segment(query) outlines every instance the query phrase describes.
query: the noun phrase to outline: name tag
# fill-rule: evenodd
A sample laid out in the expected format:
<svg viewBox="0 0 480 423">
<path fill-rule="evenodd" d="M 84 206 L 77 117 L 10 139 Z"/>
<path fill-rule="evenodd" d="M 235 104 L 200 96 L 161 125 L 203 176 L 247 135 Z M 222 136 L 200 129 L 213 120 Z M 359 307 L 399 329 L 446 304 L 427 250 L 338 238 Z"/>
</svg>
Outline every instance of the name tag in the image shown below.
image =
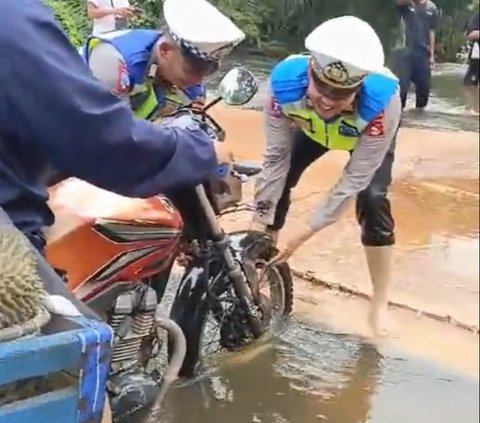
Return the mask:
<svg viewBox="0 0 480 423">
<path fill-rule="evenodd" d="M 358 129 L 354 126 L 344 121 L 343 120 L 340 124 L 339 129 L 339 134 L 346 137 L 351 137 L 358 138 L 359 134 Z"/>
</svg>

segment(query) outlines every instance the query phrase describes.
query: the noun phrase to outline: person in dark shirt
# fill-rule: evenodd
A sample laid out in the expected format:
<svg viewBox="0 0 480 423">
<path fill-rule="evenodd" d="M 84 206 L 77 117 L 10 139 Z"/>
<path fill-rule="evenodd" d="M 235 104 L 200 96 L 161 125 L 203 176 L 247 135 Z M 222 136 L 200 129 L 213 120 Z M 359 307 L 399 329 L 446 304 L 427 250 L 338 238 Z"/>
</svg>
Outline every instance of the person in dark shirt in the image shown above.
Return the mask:
<svg viewBox="0 0 480 423">
<path fill-rule="evenodd" d="M 219 163 L 224 163 L 232 159 L 228 150 L 219 143 L 214 144 L 195 122 L 188 118 L 181 123 L 177 120 L 162 126 L 135 118 L 127 104 L 104 87 L 94 78 L 78 53 L 54 19 L 50 10 L 38 0 L 17 0 L 5 2 L 0 17 L 0 55 L 3 59 L 0 74 L 2 82 L 0 89 L 0 207 L 4 209 L 16 227 L 20 229 L 41 252 L 45 245 L 42 228 L 53 223 L 54 217 L 47 204 L 47 183 L 53 169 L 64 175 L 74 176 L 107 190 L 130 197 L 148 197 L 167 191 L 197 184 L 209 176 Z"/>
<path fill-rule="evenodd" d="M 422 109 L 426 107 L 429 101 L 431 80 L 431 70 L 435 62 L 435 32 L 438 26 L 440 12 L 434 3 L 429 0 L 395 0 L 400 16 L 400 36 L 393 55 L 393 70 L 400 80 L 402 107 L 405 107 L 410 84 L 414 83 L 416 87 L 416 108 Z"/>
<path fill-rule="evenodd" d="M 188 118 L 160 126 L 134 117 L 127 103 L 112 93 L 94 78 L 78 53 L 54 19 L 50 10 L 38 0 L 16 0 L 4 2 L 0 16 L 0 58 L 2 56 L 0 98 L 0 225 L 13 225 L 24 233 L 33 245 L 32 249 L 38 260 L 38 272 L 48 293 L 66 298 L 86 317 L 99 318 L 69 292 L 66 286 L 41 254 L 45 244 L 42 228 L 53 223 L 54 217 L 47 204 L 47 185 L 53 168 L 61 174 L 75 176 L 100 187 L 126 196 L 137 197 L 149 197 L 165 191 L 198 184 L 207 178 L 218 165 L 230 161 L 231 153 L 220 143 L 214 144 L 195 122 Z M 106 402 L 103 422 L 111 422 L 109 407 Z"/>
<path fill-rule="evenodd" d="M 471 46 L 468 59 L 468 67 L 464 78 L 464 82 L 466 102 L 466 108 L 468 113 L 478 117 L 479 113 L 475 108 L 475 104 L 478 100 L 479 91 L 478 93 L 480 74 L 480 35 L 479 10 L 470 19 L 466 26 L 466 34 L 468 39 L 471 43 Z"/>
</svg>

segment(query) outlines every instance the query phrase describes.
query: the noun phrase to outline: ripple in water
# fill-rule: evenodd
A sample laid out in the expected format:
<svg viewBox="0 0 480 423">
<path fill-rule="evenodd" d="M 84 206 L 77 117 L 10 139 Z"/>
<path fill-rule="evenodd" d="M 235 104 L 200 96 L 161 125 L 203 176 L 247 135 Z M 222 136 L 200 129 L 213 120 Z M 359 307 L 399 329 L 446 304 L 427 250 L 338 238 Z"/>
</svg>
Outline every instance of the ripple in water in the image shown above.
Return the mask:
<svg viewBox="0 0 480 423">
<path fill-rule="evenodd" d="M 162 417 L 162 423 L 316 423 L 320 422 L 343 423 L 400 423 L 411 422 L 434 423 L 478 423 L 478 380 L 469 380 L 434 367 L 428 363 L 400 355 L 390 351 L 382 354 L 373 346 L 355 337 L 336 334 L 298 322 L 292 322 L 275 347 L 264 351 L 247 362 L 243 361 L 241 365 L 231 364 L 192 385 L 176 389 L 171 392 Z"/>
</svg>

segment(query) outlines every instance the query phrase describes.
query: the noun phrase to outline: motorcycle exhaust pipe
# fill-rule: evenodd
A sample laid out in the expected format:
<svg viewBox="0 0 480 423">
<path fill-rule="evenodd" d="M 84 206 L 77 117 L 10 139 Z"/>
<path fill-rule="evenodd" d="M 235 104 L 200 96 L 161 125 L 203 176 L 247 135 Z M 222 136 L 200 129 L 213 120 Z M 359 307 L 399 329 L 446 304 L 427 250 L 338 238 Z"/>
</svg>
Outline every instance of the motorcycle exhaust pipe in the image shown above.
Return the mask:
<svg viewBox="0 0 480 423">
<path fill-rule="evenodd" d="M 185 335 L 179 325 L 175 322 L 173 320 L 157 316 L 155 320 L 157 333 L 160 338 L 159 330 L 166 330 L 173 343 L 171 343 L 173 350 L 169 364 L 163 378 L 159 393 L 152 407 L 146 422 L 159 410 L 168 390 L 173 382 L 175 381 L 182 367 L 186 354 L 187 347 Z"/>
</svg>

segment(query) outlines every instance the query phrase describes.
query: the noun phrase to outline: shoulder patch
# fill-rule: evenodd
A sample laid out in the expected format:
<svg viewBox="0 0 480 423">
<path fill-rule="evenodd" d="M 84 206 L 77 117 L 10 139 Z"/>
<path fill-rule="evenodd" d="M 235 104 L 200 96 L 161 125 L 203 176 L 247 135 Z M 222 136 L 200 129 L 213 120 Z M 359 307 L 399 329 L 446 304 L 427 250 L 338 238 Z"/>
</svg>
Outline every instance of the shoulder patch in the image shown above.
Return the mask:
<svg viewBox="0 0 480 423">
<path fill-rule="evenodd" d="M 268 108 L 268 115 L 274 118 L 278 118 L 282 117 L 283 113 L 282 109 L 279 103 L 276 98 L 272 95 L 270 98 L 270 100 Z"/>
<path fill-rule="evenodd" d="M 128 70 L 124 62 L 118 63 L 117 69 L 116 84 L 114 89 L 114 93 L 118 95 L 124 95 L 128 93 L 130 88 L 130 80 Z"/>
<path fill-rule="evenodd" d="M 384 112 L 383 112 L 379 115 L 372 121 L 368 124 L 364 131 L 365 135 L 372 138 L 380 138 L 384 136 L 385 136 L 385 129 Z"/>
</svg>

